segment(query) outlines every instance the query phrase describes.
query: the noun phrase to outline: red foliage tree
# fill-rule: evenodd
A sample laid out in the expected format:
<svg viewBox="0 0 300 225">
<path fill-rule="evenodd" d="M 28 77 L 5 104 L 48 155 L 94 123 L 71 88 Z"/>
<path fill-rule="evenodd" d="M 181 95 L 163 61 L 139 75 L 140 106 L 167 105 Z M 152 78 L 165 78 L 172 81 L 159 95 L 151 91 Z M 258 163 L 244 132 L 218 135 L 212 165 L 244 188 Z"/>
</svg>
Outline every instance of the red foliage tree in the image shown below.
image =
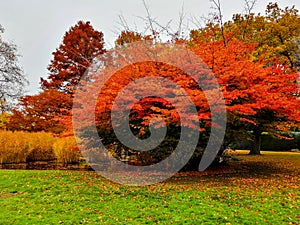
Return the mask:
<svg viewBox="0 0 300 225">
<path fill-rule="evenodd" d="M 62 123 L 64 117 L 69 116 L 70 111 L 72 107 L 72 100 L 68 94 L 58 91 L 54 89 L 50 89 L 46 90 L 39 94 L 34 96 L 26 96 L 21 99 L 19 104 L 20 110 L 13 110 L 12 113 L 13 113 L 6 127 L 11 130 L 23 130 L 31 132 L 46 131 L 46 132 L 61 133 L 66 129 Z"/>
<path fill-rule="evenodd" d="M 54 58 L 48 68 L 50 74 L 47 80 L 41 79 L 41 83 L 43 91 L 39 94 L 34 96 L 26 96 L 20 100 L 20 110 L 14 110 L 8 128 L 14 130 L 39 131 L 47 131 L 56 133 L 60 133 L 71 128 L 70 120 L 73 94 L 79 81 L 93 61 L 94 58 L 105 52 L 104 46 L 103 33 L 95 30 L 89 23 L 80 21 L 67 32 L 64 37 L 63 42 L 53 54 Z"/>
<path fill-rule="evenodd" d="M 80 79 L 91 64 L 96 56 L 103 54 L 105 51 L 104 44 L 103 33 L 95 30 L 90 24 L 90 22 L 85 22 L 79 21 L 75 26 L 70 28 L 70 29 L 65 35 L 63 39 L 63 43 L 59 47 L 53 54 L 54 58 L 51 63 L 48 67 L 50 74 L 47 80 L 41 79 L 42 89 L 56 88 L 55 89 L 69 93 L 73 93 L 74 90 Z"/>
</svg>

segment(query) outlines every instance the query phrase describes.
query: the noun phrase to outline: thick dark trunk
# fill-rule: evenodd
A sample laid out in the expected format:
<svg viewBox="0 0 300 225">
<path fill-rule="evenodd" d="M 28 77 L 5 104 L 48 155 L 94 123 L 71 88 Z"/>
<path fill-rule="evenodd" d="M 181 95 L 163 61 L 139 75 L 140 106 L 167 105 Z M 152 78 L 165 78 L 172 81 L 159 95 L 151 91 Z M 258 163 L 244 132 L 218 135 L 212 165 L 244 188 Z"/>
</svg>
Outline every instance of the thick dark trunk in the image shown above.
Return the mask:
<svg viewBox="0 0 300 225">
<path fill-rule="evenodd" d="M 261 140 L 262 132 L 258 130 L 259 131 L 254 131 L 254 141 L 252 149 L 251 149 L 249 154 L 252 155 L 260 155 L 261 147 Z"/>
</svg>

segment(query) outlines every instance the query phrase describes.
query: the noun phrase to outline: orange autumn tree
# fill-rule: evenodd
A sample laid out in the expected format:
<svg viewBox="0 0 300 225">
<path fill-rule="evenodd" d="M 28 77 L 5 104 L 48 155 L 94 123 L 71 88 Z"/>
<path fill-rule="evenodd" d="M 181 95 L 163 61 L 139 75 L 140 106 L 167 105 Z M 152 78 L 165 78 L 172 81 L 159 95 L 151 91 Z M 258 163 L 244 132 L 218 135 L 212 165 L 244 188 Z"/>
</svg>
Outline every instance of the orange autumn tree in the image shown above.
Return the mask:
<svg viewBox="0 0 300 225">
<path fill-rule="evenodd" d="M 252 132 L 254 140 L 251 154 L 260 154 L 260 145 L 262 132 L 267 132 L 281 137 L 288 136 L 288 132 L 294 127 L 299 127 L 300 113 L 298 77 L 297 73 L 289 72 L 287 68 L 279 63 L 274 63 L 274 66 L 266 67 L 265 61 L 253 62 L 252 53 L 257 48 L 255 44 L 244 43 L 233 39 L 228 39 L 226 47 L 222 41 L 213 41 L 214 37 L 209 41 L 203 41 L 203 37 L 199 37 L 192 36 L 190 44 L 192 50 L 202 58 L 212 70 L 219 81 L 225 98 L 228 115 L 227 140 L 229 144 L 236 134 L 229 136 L 238 130 L 245 134 L 245 132 Z"/>
<path fill-rule="evenodd" d="M 298 74 L 290 71 L 285 65 L 280 64 L 281 60 L 277 60 L 274 56 L 272 65 L 267 68 L 265 59 L 253 62 L 253 53 L 256 49 L 257 45 L 236 40 L 230 36 L 224 45 L 223 41 L 214 38 L 216 30 L 208 28 L 205 39 L 192 36 L 189 43 L 190 49 L 196 53 L 207 65 L 212 71 L 217 78 L 221 86 L 221 90 L 225 96 L 228 115 L 227 134 L 222 151 L 229 145 L 236 136 L 242 134 L 242 138 L 247 138 L 251 132 L 253 139 L 253 147 L 250 154 L 260 154 L 260 145 L 262 132 L 267 132 L 281 138 L 289 138 L 289 131 L 294 128 L 299 126 L 300 113 L 299 100 L 299 87 Z M 205 97 L 198 92 L 198 98 L 202 100 L 202 105 L 205 101 Z M 174 77 L 181 73 L 175 70 L 173 76 L 170 72 L 169 77 Z M 172 109 L 164 109 L 172 114 Z M 146 127 L 149 123 L 145 123 L 141 125 Z"/>
<path fill-rule="evenodd" d="M 156 53 L 171 56 L 175 59 L 174 61 L 184 64 L 184 60 L 189 60 L 188 54 L 184 56 L 173 54 L 174 43 L 163 44 L 159 44 L 154 47 L 148 42 L 141 42 L 144 48 L 140 48 L 139 44 L 134 43 L 135 47 L 131 47 L 129 52 L 122 46 L 116 46 L 121 50 L 112 53 L 111 60 L 106 62 L 102 69 L 97 71 L 87 79 L 92 81 L 80 86 L 81 98 L 75 100 L 75 106 L 79 108 L 78 114 L 76 115 L 77 125 L 81 127 L 81 136 L 86 138 L 89 134 L 90 128 L 94 122 L 102 143 L 109 146 L 119 141 L 116 132 L 113 121 L 117 121 L 117 126 L 121 126 L 124 117 L 128 112 L 130 131 L 122 131 L 121 135 L 126 139 L 130 139 L 127 133 L 133 133 L 136 138 L 144 140 L 148 138 L 152 133 L 149 127 L 153 125 L 156 131 L 161 129 L 165 124 L 167 128 L 167 136 L 159 146 L 146 153 L 125 147 L 126 151 L 139 156 L 144 165 L 150 164 L 159 161 L 168 155 L 175 149 L 180 137 L 180 133 L 184 126 L 192 130 L 191 135 L 196 132 L 204 135 L 197 142 L 199 149 L 197 161 L 200 161 L 199 154 L 205 149 L 207 138 L 204 131 L 209 130 L 211 126 L 210 107 L 203 91 L 197 82 L 201 81 L 201 86 L 206 85 L 206 94 L 209 93 L 216 98 L 216 105 L 218 104 L 219 96 L 214 94 L 218 91 L 211 80 L 210 73 L 205 64 L 200 62 L 197 66 L 190 63 L 191 67 L 196 67 L 190 69 L 195 77 L 192 77 L 184 71 L 172 64 L 164 63 L 161 56 L 156 57 Z M 153 60 L 138 61 L 144 59 L 146 54 L 154 54 Z M 96 143 L 94 138 L 98 138 L 92 135 L 90 146 Z M 118 66 L 122 60 L 129 63 L 125 66 Z M 85 116 L 92 113 L 96 115 L 88 119 Z M 118 145 L 117 151 L 121 151 L 124 146 Z M 115 105 L 119 97 L 122 99 L 120 104 Z M 191 100 L 191 102 L 186 101 L 187 95 Z M 161 46 L 167 46 L 167 51 L 164 52 L 165 48 Z M 195 111 L 191 108 L 191 104 L 195 107 Z M 193 165 L 198 167 L 198 162 Z M 96 100 L 96 106 L 92 103 Z M 109 79 L 105 78 L 110 74 Z M 133 62 L 135 58 L 138 62 Z M 180 117 L 179 112 L 183 112 Z M 190 143 L 185 144 L 187 147 Z M 89 102 L 89 105 L 84 103 Z"/>
<path fill-rule="evenodd" d="M 206 42 L 199 38 L 193 38 L 189 44 L 189 48 L 199 56 L 213 72 L 220 85 L 220 89 L 223 93 L 226 101 L 226 107 L 228 111 L 226 140 L 220 152 L 221 153 L 236 134 L 236 131 L 243 132 L 246 137 L 251 130 L 255 139 L 251 154 L 259 153 L 261 133 L 266 131 L 281 137 L 287 134 L 282 131 L 289 131 L 291 127 L 299 125 L 300 111 L 298 104 L 297 73 L 288 73 L 284 66 L 266 67 L 264 61 L 252 62 L 252 53 L 257 45 L 231 39 L 227 41 L 225 46 L 223 41 Z M 153 77 L 162 77 L 170 79 L 180 86 L 184 88 L 193 101 L 198 111 L 198 116 L 194 117 L 188 113 L 182 120 L 186 120 L 185 125 L 193 128 L 196 123 L 201 123 L 199 145 L 205 146 L 207 137 L 212 126 L 218 126 L 210 122 L 211 116 L 205 95 L 193 79 L 176 67 L 156 62 L 142 62 L 133 64 L 114 73 L 99 93 L 97 108 L 84 108 L 81 114 L 87 114 L 95 109 L 96 124 L 100 133 L 107 144 L 112 143 L 116 140 L 111 122 L 111 114 L 114 101 L 124 86 L 133 83 L 131 87 L 132 93 L 140 89 L 150 89 L 152 84 L 146 84 L 134 83 L 137 79 L 148 76 Z M 130 112 L 130 123 L 131 131 L 139 138 L 147 138 L 149 134 L 149 127 L 153 118 L 160 117 L 167 125 L 172 134 L 179 134 L 178 126 L 180 122 L 176 108 L 170 102 L 158 97 L 163 92 L 171 93 L 174 99 L 179 98 L 174 93 L 174 87 L 170 86 L 163 90 L 158 89 L 156 93 L 135 103 Z M 134 101 L 129 92 L 124 97 L 124 105 L 118 109 L 121 115 L 126 105 L 131 105 Z M 199 78 L 208 73 L 205 65 L 202 71 L 197 71 Z M 174 148 L 176 141 L 167 143 Z M 150 55 L 152 49 L 145 49 Z M 169 154 L 168 150 L 164 147 L 165 154 Z M 160 127 L 161 119 L 156 125 Z M 185 104 L 179 106 L 185 108 Z M 89 99 L 82 99 L 83 102 Z M 96 88 L 94 93 L 98 93 Z M 111 137 L 111 142 L 107 140 Z"/>
</svg>

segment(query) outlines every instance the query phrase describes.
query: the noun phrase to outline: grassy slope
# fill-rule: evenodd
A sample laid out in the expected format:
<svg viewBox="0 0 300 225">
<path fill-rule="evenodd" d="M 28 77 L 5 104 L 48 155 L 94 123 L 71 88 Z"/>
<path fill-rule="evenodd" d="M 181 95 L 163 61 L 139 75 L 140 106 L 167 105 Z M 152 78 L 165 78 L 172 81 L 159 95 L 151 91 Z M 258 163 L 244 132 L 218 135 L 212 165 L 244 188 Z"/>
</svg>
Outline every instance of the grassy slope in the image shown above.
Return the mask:
<svg viewBox="0 0 300 225">
<path fill-rule="evenodd" d="M 93 172 L 67 171 L 24 171 L 0 170 L 0 224 L 153 224 L 157 223 L 164 224 L 300 224 L 300 199 L 299 195 L 300 181 L 300 154 L 270 154 L 259 156 L 239 156 L 245 159 L 239 162 L 232 162 L 229 169 L 225 167 L 203 173 L 186 173 L 180 174 L 163 183 L 145 187 L 129 187 L 115 184 L 103 179 Z"/>
</svg>

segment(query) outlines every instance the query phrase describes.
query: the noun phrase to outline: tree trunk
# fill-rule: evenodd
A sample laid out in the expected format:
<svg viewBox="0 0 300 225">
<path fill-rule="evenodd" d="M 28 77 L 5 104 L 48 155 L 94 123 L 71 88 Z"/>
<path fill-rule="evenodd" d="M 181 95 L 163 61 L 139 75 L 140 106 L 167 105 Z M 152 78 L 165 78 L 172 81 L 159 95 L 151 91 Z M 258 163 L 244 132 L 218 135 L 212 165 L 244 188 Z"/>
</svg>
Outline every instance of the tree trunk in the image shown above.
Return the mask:
<svg viewBox="0 0 300 225">
<path fill-rule="evenodd" d="M 252 149 L 251 149 L 249 154 L 252 155 L 260 155 L 261 145 L 261 140 L 262 132 L 260 130 L 256 130 L 255 132 L 254 130 L 254 141 Z"/>
</svg>

